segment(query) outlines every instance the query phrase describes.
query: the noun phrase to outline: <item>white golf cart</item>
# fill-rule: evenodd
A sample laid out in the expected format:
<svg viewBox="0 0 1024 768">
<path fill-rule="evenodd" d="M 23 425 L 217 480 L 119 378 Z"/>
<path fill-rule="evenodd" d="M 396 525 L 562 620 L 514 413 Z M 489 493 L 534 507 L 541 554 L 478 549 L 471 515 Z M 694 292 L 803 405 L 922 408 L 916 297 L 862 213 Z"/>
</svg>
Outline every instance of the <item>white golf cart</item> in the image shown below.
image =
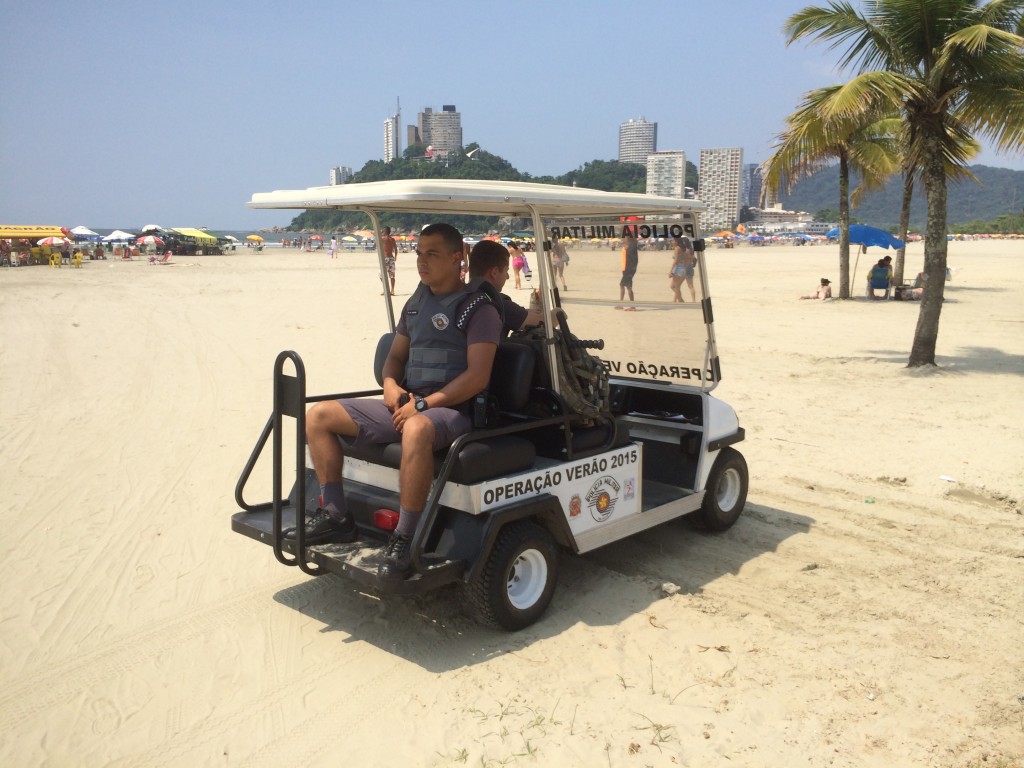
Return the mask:
<svg viewBox="0 0 1024 768">
<path fill-rule="evenodd" d="M 698 216 L 704 205 L 696 201 L 536 184 L 489 181 L 410 180 L 346 185 L 254 194 L 250 208 L 332 208 L 365 212 L 379 238 L 381 212 L 422 212 L 424 225 L 457 213 L 530 219 L 538 251 L 530 254 L 546 318 L 558 311 L 562 324 L 515 334 L 499 346 L 487 395 L 478 399 L 477 428 L 436 456 L 435 479 L 413 540 L 414 576 L 396 584 L 377 580 L 384 543 L 397 521 L 400 444 L 346 449 L 344 480 L 347 508 L 356 518 L 361 537 L 353 543 L 305 545 L 302 510 L 315 508 L 319 489 L 306 452 L 304 417 L 310 403 L 331 398 L 380 396 L 382 389 L 307 396 L 303 363 L 295 352 L 282 352 L 275 363 L 273 410 L 238 481 L 232 530 L 272 546 L 278 561 L 313 575 L 336 571 L 382 592 L 412 594 L 458 583 L 480 622 L 512 631 L 530 625 L 542 615 L 554 594 L 560 552 L 582 553 L 689 514 L 711 532 L 728 529 L 738 518 L 746 501 L 748 474 L 744 459 L 732 446 L 745 436 L 731 407 L 709 394 L 721 377 Z M 689 237 L 697 251 L 693 276 L 679 287 L 685 301 L 674 301 L 669 278 L 675 235 Z M 273 499 L 258 504 L 245 500 L 245 486 L 272 435 Z M 619 300 L 622 259 L 619 242 L 626 228 L 640 241 L 639 264 L 633 283 L 637 301 Z M 598 401 L 598 411 L 582 417 L 572 406 L 566 382 L 577 373 Z M 568 246 L 567 291 L 557 288 L 550 258 L 553 238 Z M 386 324 L 375 364 L 377 379 L 396 319 L 390 296 L 385 296 Z M 294 433 L 292 490 L 284 494 L 284 427 Z M 583 366 L 572 371 L 574 357 L 591 363 L 585 348 L 598 349 L 606 379 Z M 510 282 L 505 289 L 526 304 L 529 293 L 516 294 Z M 296 540 L 285 539 L 283 531 L 297 525 Z"/>
</svg>

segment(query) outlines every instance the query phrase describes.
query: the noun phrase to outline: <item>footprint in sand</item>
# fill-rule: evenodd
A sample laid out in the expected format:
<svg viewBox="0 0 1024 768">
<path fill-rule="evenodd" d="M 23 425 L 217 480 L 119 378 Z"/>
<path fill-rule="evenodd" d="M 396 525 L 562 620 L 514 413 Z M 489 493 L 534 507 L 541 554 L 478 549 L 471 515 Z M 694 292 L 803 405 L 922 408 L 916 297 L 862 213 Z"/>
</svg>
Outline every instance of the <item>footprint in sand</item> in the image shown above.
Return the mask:
<svg viewBox="0 0 1024 768">
<path fill-rule="evenodd" d="M 91 703 L 92 716 L 93 720 L 92 729 L 95 734 L 105 734 L 110 733 L 117 729 L 121 723 L 121 716 L 115 705 L 109 699 L 99 699 Z"/>
<path fill-rule="evenodd" d="M 132 578 L 132 588 L 137 591 L 141 589 L 154 579 L 155 575 L 153 569 L 147 565 L 140 565 L 136 567 L 135 572 Z"/>
</svg>

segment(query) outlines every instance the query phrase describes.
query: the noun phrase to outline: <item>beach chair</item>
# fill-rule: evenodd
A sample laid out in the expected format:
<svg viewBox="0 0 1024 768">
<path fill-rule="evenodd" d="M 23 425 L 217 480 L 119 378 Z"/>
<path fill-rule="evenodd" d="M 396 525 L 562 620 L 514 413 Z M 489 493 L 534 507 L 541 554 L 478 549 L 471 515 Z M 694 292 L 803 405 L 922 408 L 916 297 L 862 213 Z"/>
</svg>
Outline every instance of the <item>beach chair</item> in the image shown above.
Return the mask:
<svg viewBox="0 0 1024 768">
<path fill-rule="evenodd" d="M 890 296 L 891 286 L 891 274 L 887 268 L 875 266 L 868 275 L 867 298 L 872 299 L 876 299 L 875 291 L 880 290 L 884 291 L 883 299 L 888 300 Z"/>
<path fill-rule="evenodd" d="M 151 254 L 148 259 L 150 265 L 159 264 L 171 264 L 170 260 L 172 253 L 169 249 L 162 256 L 158 258 L 156 254 Z"/>
<path fill-rule="evenodd" d="M 82 253 L 79 251 L 75 252 L 72 258 L 72 261 L 74 268 L 82 268 Z"/>
<path fill-rule="evenodd" d="M 59 251 L 55 252 L 51 252 L 49 259 L 49 264 L 51 268 L 61 268 L 61 255 Z"/>
</svg>

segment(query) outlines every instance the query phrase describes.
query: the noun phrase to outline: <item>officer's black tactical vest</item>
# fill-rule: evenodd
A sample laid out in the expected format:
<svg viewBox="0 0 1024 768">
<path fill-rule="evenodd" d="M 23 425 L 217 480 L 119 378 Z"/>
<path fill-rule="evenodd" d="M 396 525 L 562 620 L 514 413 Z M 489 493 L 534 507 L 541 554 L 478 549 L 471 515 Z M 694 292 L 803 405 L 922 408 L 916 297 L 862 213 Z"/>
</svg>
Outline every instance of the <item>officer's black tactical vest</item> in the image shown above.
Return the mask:
<svg viewBox="0 0 1024 768">
<path fill-rule="evenodd" d="M 424 395 L 437 391 L 467 369 L 467 350 L 466 329 L 473 314 L 482 304 L 491 303 L 498 307 L 489 294 L 496 293 L 491 285 L 485 281 L 473 280 L 469 286 L 448 294 L 436 296 L 422 282 L 402 310 L 410 339 L 410 351 L 405 373 L 405 387 L 414 393 Z"/>
</svg>

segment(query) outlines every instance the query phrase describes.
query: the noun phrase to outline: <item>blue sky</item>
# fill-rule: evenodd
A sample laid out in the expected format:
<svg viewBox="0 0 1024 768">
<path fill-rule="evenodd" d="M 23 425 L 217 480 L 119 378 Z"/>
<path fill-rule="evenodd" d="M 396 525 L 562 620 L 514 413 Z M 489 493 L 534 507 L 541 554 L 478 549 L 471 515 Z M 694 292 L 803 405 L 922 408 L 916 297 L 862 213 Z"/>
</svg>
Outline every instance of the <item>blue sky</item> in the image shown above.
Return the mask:
<svg viewBox="0 0 1024 768">
<path fill-rule="evenodd" d="M 696 163 L 701 147 L 743 146 L 745 163 L 766 160 L 774 137 L 806 91 L 843 80 L 833 65 L 837 56 L 823 45 L 786 45 L 780 29 L 788 16 L 811 2 L 747 0 L 655 0 L 648 2 L 437 1 L 433 3 L 306 0 L 296 4 L 250 0 L 108 2 L 0 0 L 0 223 L 34 223 L 92 227 L 189 226 L 241 229 L 287 224 L 294 212 L 251 211 L 244 206 L 253 192 L 326 184 L 332 165 L 358 167 L 383 155 L 382 124 L 401 97 L 403 130 L 424 107 L 455 103 L 462 115 L 464 137 L 535 175 L 563 173 L 593 159 L 616 159 L 619 123 L 641 116 L 658 123 L 658 149 L 681 149 Z M 976 162 L 1024 170 L 1024 159 L 985 152 Z"/>
</svg>

